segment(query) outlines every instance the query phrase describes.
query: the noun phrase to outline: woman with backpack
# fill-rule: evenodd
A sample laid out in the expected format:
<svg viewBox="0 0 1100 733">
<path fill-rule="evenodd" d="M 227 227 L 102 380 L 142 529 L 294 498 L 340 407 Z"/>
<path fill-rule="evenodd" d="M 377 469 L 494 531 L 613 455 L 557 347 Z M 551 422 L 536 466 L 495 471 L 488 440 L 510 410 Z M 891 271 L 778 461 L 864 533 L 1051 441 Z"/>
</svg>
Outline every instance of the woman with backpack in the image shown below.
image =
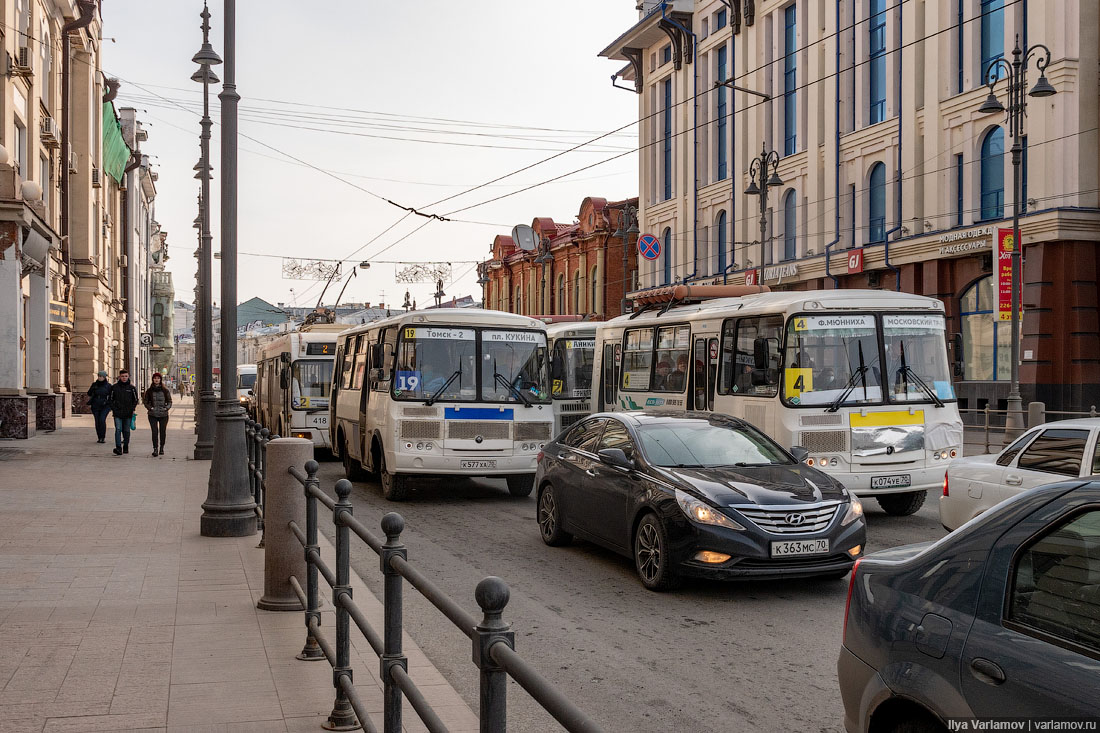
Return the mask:
<svg viewBox="0 0 1100 733">
<path fill-rule="evenodd" d="M 162 375 L 158 372 L 154 372 L 151 378 L 151 384 L 143 394 L 142 403 L 146 407 L 152 435 L 153 448 L 152 456 L 163 455 L 169 411 L 172 405 L 171 391 L 163 383 Z"/>
</svg>

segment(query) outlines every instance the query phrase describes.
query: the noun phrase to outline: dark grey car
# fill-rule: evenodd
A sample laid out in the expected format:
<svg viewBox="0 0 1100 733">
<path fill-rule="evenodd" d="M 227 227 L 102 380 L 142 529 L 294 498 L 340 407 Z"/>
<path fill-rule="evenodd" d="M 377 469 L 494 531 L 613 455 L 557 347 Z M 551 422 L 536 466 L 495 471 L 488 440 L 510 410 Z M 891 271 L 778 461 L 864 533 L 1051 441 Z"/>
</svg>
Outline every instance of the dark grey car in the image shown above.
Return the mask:
<svg viewBox="0 0 1100 733">
<path fill-rule="evenodd" d="M 912 545 L 874 553 L 858 561 L 851 577 L 838 670 L 847 731 L 944 731 L 948 718 L 1061 717 L 1100 717 L 1100 480 L 1059 483 L 1031 490 L 1002 503 L 934 544 Z"/>
</svg>

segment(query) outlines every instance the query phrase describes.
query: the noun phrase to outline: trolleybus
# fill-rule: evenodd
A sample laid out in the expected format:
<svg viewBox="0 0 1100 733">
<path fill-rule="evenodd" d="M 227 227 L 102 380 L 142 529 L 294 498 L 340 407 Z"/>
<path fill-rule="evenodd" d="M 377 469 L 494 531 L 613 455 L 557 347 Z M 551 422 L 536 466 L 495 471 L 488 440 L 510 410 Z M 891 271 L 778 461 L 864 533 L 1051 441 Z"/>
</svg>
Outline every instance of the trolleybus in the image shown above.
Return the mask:
<svg viewBox="0 0 1100 733">
<path fill-rule="evenodd" d="M 944 307 L 939 300 L 905 293 L 873 290 L 791 291 L 706 299 L 708 291 L 725 292 L 714 287 L 680 285 L 650 291 L 635 313 L 598 325 L 595 371 L 600 381 L 593 397 L 593 410 L 679 409 L 716 411 L 744 419 L 788 447 L 805 449 L 804 461 L 836 477 L 855 495 L 876 497 L 886 512 L 902 516 L 919 510 L 928 489 L 941 487 L 948 463 L 963 452 L 963 433 L 946 352 Z"/>
</svg>

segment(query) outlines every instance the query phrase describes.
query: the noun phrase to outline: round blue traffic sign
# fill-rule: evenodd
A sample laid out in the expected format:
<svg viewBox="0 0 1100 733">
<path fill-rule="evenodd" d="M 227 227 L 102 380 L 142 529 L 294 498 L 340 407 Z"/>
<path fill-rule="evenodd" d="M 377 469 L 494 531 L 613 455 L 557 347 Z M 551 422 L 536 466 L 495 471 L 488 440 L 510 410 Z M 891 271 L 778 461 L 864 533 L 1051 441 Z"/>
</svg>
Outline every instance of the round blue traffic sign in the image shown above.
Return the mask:
<svg viewBox="0 0 1100 733">
<path fill-rule="evenodd" d="M 656 236 L 649 234 L 642 234 L 638 240 L 638 248 L 641 255 L 648 260 L 655 260 L 660 256 L 661 250 L 661 244 Z"/>
</svg>

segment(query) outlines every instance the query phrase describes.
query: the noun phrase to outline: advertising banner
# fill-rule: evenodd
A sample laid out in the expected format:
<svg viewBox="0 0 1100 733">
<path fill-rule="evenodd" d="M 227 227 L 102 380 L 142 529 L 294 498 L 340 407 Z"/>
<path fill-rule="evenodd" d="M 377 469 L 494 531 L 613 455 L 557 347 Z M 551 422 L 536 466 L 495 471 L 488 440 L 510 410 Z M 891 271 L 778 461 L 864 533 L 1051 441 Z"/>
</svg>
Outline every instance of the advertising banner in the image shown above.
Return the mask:
<svg viewBox="0 0 1100 733">
<path fill-rule="evenodd" d="M 998 229 L 995 264 L 998 321 L 1011 321 L 1013 263 L 1012 256 L 1015 245 L 1012 229 Z"/>
</svg>

